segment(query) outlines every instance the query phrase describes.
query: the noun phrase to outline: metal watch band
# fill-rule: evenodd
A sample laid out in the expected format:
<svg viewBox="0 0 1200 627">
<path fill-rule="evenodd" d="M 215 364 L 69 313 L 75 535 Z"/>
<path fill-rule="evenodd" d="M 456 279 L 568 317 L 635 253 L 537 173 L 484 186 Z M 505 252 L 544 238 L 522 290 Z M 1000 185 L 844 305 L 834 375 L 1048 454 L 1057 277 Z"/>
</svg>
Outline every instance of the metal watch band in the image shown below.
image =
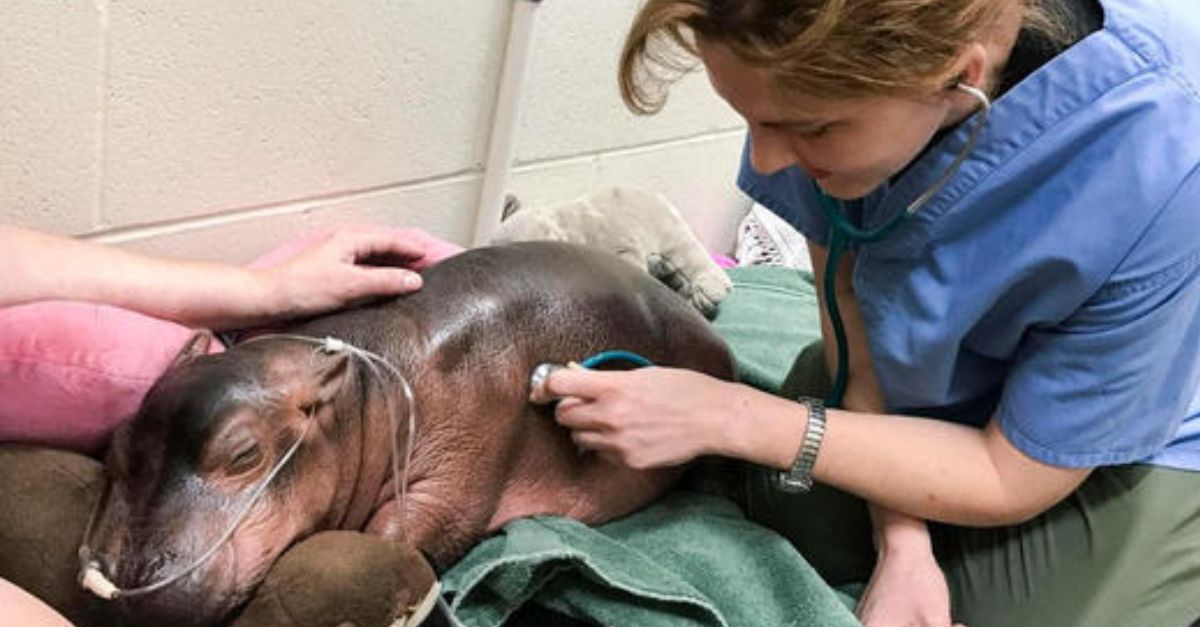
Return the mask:
<svg viewBox="0 0 1200 627">
<path fill-rule="evenodd" d="M 790 469 L 786 472 L 780 471 L 776 474 L 779 489 L 785 492 L 795 493 L 806 492 L 811 489 L 813 483 L 812 472 L 824 436 L 826 419 L 824 402 L 819 399 L 808 397 L 800 397 L 800 402 L 804 403 L 808 409 L 808 419 L 802 444 Z"/>
</svg>

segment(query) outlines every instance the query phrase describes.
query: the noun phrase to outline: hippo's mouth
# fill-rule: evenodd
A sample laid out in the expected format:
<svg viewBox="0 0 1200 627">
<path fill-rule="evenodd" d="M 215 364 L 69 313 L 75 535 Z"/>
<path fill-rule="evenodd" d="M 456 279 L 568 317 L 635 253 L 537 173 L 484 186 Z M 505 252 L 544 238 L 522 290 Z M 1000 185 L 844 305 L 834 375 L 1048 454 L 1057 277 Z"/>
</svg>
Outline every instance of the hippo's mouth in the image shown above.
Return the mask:
<svg viewBox="0 0 1200 627">
<path fill-rule="evenodd" d="M 235 573 L 231 566 L 240 560 L 227 553 L 219 560 L 212 559 L 219 547 L 233 548 L 226 541 L 214 544 L 204 552 L 173 559 L 157 559 L 142 551 L 123 555 L 119 564 L 113 566 L 107 556 L 92 555 L 86 546 L 80 549 L 81 568 L 79 575 L 79 584 L 97 596 L 113 603 L 113 608 L 125 617 L 122 624 L 145 626 L 205 627 L 223 623 L 229 616 L 250 599 L 283 549 L 264 556 L 256 563 Z M 138 571 L 155 574 L 143 580 Z M 106 564 L 114 575 L 111 579 L 106 573 Z"/>
</svg>

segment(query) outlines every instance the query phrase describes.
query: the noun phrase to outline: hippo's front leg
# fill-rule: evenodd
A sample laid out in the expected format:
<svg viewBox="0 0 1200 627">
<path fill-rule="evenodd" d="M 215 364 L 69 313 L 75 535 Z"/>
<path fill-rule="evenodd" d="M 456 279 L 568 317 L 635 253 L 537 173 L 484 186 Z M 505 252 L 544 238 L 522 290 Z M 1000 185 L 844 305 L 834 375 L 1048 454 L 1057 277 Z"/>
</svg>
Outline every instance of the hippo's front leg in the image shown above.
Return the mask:
<svg viewBox="0 0 1200 627">
<path fill-rule="evenodd" d="M 455 450 L 445 450 L 442 438 L 427 437 L 414 452 L 409 474 L 409 483 L 401 504 L 397 501 L 390 483 L 384 488 L 381 503 L 369 520 L 365 531 L 385 539 L 410 543 L 430 558 L 438 569 L 447 568 L 460 558 L 485 535 L 504 488 L 504 463 L 462 444 L 467 439 L 457 438 Z M 452 420 L 440 424 L 460 424 Z"/>
<path fill-rule="evenodd" d="M 410 487 L 403 510 L 394 498 L 387 500 L 376 512 L 368 523 L 367 531 L 384 539 L 412 544 L 433 561 L 436 568 L 445 569 L 463 556 L 484 535 L 492 512 L 495 508 L 494 503 L 479 502 L 473 503 L 460 502 L 441 496 L 455 494 L 466 497 L 467 491 L 462 487 L 432 480 L 414 482 Z"/>
</svg>

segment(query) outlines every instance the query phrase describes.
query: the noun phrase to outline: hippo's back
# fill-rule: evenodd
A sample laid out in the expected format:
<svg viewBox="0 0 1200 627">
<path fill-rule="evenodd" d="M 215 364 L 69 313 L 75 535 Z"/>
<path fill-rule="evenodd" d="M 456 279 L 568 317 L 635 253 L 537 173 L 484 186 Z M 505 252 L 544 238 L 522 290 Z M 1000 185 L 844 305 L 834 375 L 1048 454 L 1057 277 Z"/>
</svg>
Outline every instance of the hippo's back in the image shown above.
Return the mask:
<svg viewBox="0 0 1200 627">
<path fill-rule="evenodd" d="M 619 349 L 639 353 L 658 365 L 686 367 L 724 378 L 732 377 L 731 358 L 722 340 L 713 331 L 710 324 L 681 297 L 643 271 L 610 253 L 590 247 L 558 242 L 523 242 L 469 250 L 430 269 L 425 273 L 426 288 L 405 301 L 418 318 L 437 321 L 432 343 L 446 356 L 470 353 L 482 355 L 515 350 L 526 355 L 521 367 L 525 373 L 538 363 L 578 361 L 600 351 Z"/>
</svg>

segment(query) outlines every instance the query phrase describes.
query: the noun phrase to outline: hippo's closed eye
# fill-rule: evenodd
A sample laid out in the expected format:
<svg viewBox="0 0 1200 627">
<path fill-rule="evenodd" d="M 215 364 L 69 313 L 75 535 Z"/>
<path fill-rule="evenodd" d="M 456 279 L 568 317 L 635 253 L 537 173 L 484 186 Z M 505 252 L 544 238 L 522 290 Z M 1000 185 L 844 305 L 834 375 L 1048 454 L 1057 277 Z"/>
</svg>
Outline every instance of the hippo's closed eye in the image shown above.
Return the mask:
<svg viewBox="0 0 1200 627">
<path fill-rule="evenodd" d="M 232 477 L 239 477 L 250 473 L 262 467 L 265 456 L 261 444 L 262 419 L 254 411 L 244 410 L 235 413 L 226 419 L 220 429 L 220 433 L 205 447 L 200 465 L 204 472 Z"/>
<path fill-rule="evenodd" d="M 257 441 L 251 440 L 240 445 L 231 457 L 231 459 L 224 469 L 229 475 L 240 475 L 251 471 L 258 467 L 261 462 L 263 457 L 261 447 Z"/>
</svg>

